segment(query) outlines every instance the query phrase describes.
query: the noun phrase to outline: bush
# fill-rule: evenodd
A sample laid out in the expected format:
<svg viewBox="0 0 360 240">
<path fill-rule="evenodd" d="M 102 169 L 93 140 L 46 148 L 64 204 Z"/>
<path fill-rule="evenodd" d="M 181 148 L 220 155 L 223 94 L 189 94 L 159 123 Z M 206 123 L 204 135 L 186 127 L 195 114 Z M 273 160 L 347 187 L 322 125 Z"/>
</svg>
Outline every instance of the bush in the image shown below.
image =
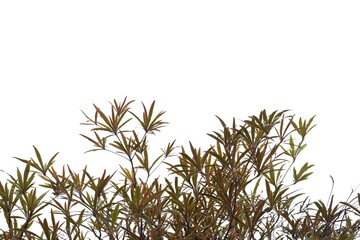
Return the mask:
<svg viewBox="0 0 360 240">
<path fill-rule="evenodd" d="M 299 184 L 309 178 L 313 165 L 306 163 L 298 163 L 298 155 L 306 148 L 305 139 L 313 127 L 314 116 L 307 120 L 297 119 L 287 111 L 275 111 L 269 114 L 264 110 L 257 116 L 252 116 L 238 124 L 234 118 L 229 126 L 219 116 L 220 130 L 208 134 L 212 144 L 209 148 L 202 150 L 192 145 L 177 147 L 174 140 L 167 145 L 157 157 L 148 150 L 154 134 L 168 124 L 162 120 L 164 111 L 155 112 L 155 101 L 148 108 L 143 104 L 142 114 L 136 114 L 129 109 L 133 101 L 125 99 L 121 102 L 113 101 L 108 115 L 95 105 L 94 118 L 84 114 L 87 121 L 83 124 L 91 127 L 91 135 L 81 135 L 95 146 L 89 151 L 107 151 L 117 155 L 120 163 L 118 171 L 108 174 L 105 170 L 101 176 L 95 177 L 85 168 L 80 172 L 74 172 L 68 164 L 57 170 L 54 165 L 57 153 L 45 163 L 38 149 L 34 146 L 35 158 L 28 159 L 16 158 L 26 165 L 0 184 L 0 209 L 6 222 L 0 229 L 1 239 L 354 239 L 359 236 L 360 194 L 341 203 L 335 203 L 331 195 L 326 204 L 320 200 L 314 202 L 298 189 Z M 166 177 L 159 173 L 159 168 L 168 166 L 168 173 Z M 134 123 L 140 124 L 141 131 Z"/>
</svg>

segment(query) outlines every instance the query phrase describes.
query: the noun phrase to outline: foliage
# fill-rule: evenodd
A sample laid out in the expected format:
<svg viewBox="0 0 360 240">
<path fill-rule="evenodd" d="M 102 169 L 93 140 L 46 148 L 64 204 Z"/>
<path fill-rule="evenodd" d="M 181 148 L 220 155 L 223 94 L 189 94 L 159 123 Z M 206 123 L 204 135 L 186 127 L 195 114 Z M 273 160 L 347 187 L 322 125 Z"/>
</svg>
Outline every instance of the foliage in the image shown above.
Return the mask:
<svg viewBox="0 0 360 240">
<path fill-rule="evenodd" d="M 141 114 L 132 113 L 130 107 L 133 102 L 126 99 L 120 102 L 113 100 L 108 115 L 94 104 L 95 112 L 93 118 L 84 113 L 87 122 L 83 123 L 91 128 L 91 134 L 82 136 L 94 145 L 90 151 L 107 151 L 119 156 L 119 170 L 109 174 L 105 170 L 101 176 L 95 177 L 85 168 L 80 172 L 75 172 L 67 165 L 59 169 L 55 168 L 56 154 L 45 162 L 38 149 L 34 146 L 35 158 L 28 159 L 16 158 L 24 164 L 23 170 L 19 169 L 4 182 L 0 182 L 0 210 L 6 223 L 0 227 L 0 239 L 180 239 L 354 239 L 359 236 L 360 194 L 347 201 L 335 203 L 332 195 L 326 205 L 322 200 L 314 201 L 299 191 L 299 184 L 309 178 L 313 165 L 306 163 L 298 163 L 298 155 L 306 148 L 305 139 L 313 126 L 314 116 L 308 120 L 297 119 L 287 111 L 275 111 L 269 114 L 264 110 L 257 116 L 252 116 L 239 124 L 234 120 L 229 126 L 219 116 L 220 130 L 208 133 L 212 145 L 208 149 L 202 150 L 192 145 L 177 147 L 174 141 L 169 143 L 158 156 L 154 156 L 149 147 L 154 135 L 168 124 L 162 120 L 164 111 L 155 112 L 155 101 L 148 107 L 142 104 L 143 109 Z M 167 166 L 169 175 L 164 176 L 158 171 L 160 167 Z"/>
</svg>

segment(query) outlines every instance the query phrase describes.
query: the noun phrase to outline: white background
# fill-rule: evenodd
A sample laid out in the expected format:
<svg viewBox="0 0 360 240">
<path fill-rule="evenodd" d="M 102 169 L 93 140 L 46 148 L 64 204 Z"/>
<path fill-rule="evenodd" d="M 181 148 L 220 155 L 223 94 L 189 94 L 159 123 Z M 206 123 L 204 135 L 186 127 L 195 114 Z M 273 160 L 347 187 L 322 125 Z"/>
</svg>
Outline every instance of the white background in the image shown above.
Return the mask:
<svg viewBox="0 0 360 240">
<path fill-rule="evenodd" d="M 67 164 L 79 170 L 86 164 L 92 169 L 115 169 L 121 161 L 104 153 L 84 154 L 91 146 L 79 133 L 88 133 L 86 129 L 78 124 L 84 120 L 80 109 L 91 114 L 93 103 L 104 106 L 113 99 L 122 100 L 125 96 L 148 105 L 155 99 L 159 110 L 166 110 L 165 120 L 171 123 L 158 138 L 165 143 L 174 139 L 184 144 L 191 139 L 196 146 L 209 146 L 206 133 L 219 128 L 215 115 L 219 115 L 228 121 L 233 117 L 243 119 L 265 108 L 269 111 L 291 109 L 294 114 L 307 118 L 316 115 L 316 127 L 308 137 L 308 147 L 300 157 L 299 161 L 315 163 L 314 174 L 303 190 L 315 198 L 327 199 L 331 186 L 330 173 L 335 179 L 335 192 L 342 201 L 360 182 L 359 172 L 360 100 L 358 83 L 360 76 L 360 5 L 359 1 L 140 1 L 0 1 L 0 169 L 13 173 L 19 164 L 12 156 L 27 158 L 33 156 L 32 145 L 37 146 L 46 159 L 59 150 L 58 165 Z"/>
</svg>

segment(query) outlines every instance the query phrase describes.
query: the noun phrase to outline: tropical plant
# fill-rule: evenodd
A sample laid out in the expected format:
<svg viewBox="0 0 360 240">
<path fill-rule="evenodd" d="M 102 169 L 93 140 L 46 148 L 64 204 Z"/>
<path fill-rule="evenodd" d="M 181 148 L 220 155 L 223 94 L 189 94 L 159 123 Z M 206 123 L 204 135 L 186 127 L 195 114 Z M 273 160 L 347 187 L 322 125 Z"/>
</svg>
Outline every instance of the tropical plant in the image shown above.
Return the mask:
<svg viewBox="0 0 360 240">
<path fill-rule="evenodd" d="M 188 146 L 176 146 L 175 141 L 169 142 L 158 156 L 149 150 L 155 134 L 169 123 L 162 120 L 164 111 L 155 112 L 155 100 L 148 108 L 142 103 L 142 112 L 138 114 L 129 109 L 133 102 L 126 99 L 111 102 L 109 113 L 105 112 L 95 105 L 93 117 L 83 113 L 87 121 L 83 124 L 91 128 L 90 135 L 80 134 L 94 146 L 89 151 L 106 151 L 115 154 L 119 160 L 119 169 L 111 173 L 104 172 L 99 176 L 94 176 L 85 168 L 77 173 L 68 165 L 57 168 L 55 162 L 57 153 L 45 162 L 38 149 L 34 146 L 35 158 L 15 158 L 24 164 L 22 168 L 18 168 L 15 175 L 8 174 L 8 179 L 0 184 L 0 210 L 4 220 L 0 228 L 0 239 L 206 239 L 354 239 L 359 237 L 360 217 L 360 194 L 352 193 L 348 200 L 335 204 L 332 194 L 326 204 L 322 200 L 312 201 L 309 196 L 299 190 L 299 185 L 310 177 L 313 164 L 300 162 L 299 156 L 306 146 L 305 139 L 314 126 L 312 117 L 308 120 L 297 118 L 288 111 L 261 112 L 239 123 L 234 118 L 229 125 L 219 117 L 220 129 L 209 133 L 210 146 L 203 150 L 196 147 L 190 142 Z M 162 174 L 166 166 L 167 174 Z"/>
</svg>

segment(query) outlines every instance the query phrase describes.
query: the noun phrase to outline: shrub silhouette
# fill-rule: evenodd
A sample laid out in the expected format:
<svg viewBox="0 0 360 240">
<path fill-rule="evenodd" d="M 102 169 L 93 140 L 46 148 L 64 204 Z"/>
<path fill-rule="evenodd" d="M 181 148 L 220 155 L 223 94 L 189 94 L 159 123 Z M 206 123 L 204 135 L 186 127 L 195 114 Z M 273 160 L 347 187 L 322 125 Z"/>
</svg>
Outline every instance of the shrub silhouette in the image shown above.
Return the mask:
<svg viewBox="0 0 360 240">
<path fill-rule="evenodd" d="M 210 147 L 204 150 L 197 148 L 190 142 L 188 146 L 177 147 L 174 141 L 165 146 L 157 157 L 149 150 L 154 134 L 168 123 L 162 120 L 164 111 L 155 112 L 155 100 L 148 108 L 143 104 L 143 112 L 137 115 L 129 107 L 134 103 L 126 98 L 120 102 L 113 100 L 108 114 L 95 105 L 94 118 L 84 113 L 86 124 L 91 128 L 90 135 L 81 135 L 93 144 L 91 151 L 107 151 L 119 156 L 119 169 L 109 174 L 105 170 L 101 176 L 95 177 L 85 168 L 80 172 L 74 172 L 68 164 L 57 170 L 54 164 L 57 153 L 49 161 L 44 161 L 38 149 L 34 147 L 35 157 L 30 159 L 16 158 L 25 165 L 0 185 L 0 210 L 5 222 L 0 228 L 0 239 L 180 239 L 354 239 L 359 237 L 360 194 L 336 204 L 331 195 L 326 204 L 322 201 L 313 201 L 298 189 L 299 184 L 309 178 L 313 164 L 298 162 L 298 156 L 306 146 L 305 139 L 313 127 L 314 116 L 307 120 L 296 118 L 287 111 L 275 111 L 269 114 L 264 109 L 259 115 L 250 117 L 239 124 L 234 119 L 229 126 L 219 116 L 220 130 L 209 133 Z M 166 166 L 168 171 L 165 176 L 157 171 Z"/>
</svg>

